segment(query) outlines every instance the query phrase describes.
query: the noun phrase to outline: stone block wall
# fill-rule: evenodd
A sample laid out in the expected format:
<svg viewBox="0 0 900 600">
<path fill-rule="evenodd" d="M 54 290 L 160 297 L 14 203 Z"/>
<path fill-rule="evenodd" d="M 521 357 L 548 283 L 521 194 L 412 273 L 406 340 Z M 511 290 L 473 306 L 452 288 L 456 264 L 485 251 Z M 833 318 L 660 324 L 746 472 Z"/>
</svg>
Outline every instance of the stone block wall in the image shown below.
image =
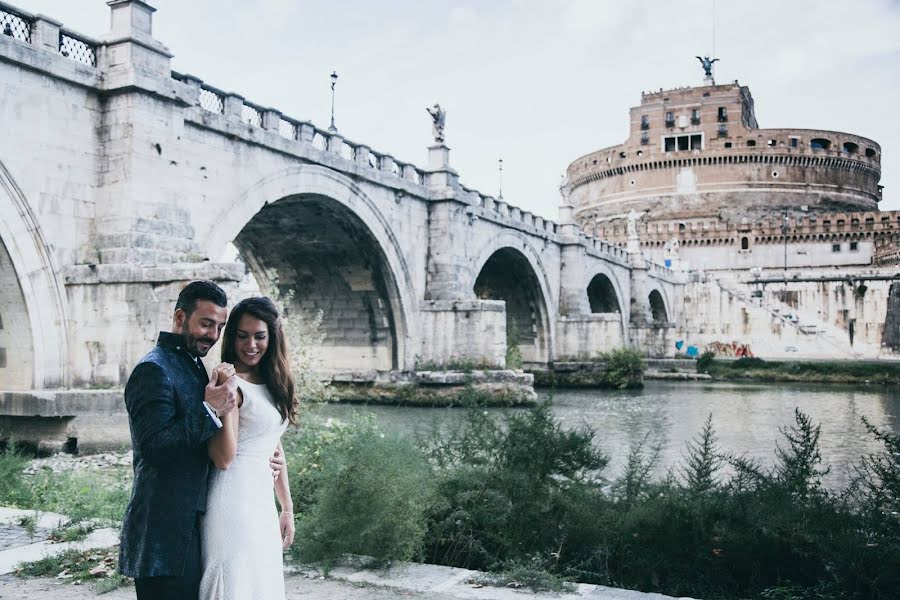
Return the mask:
<svg viewBox="0 0 900 600">
<path fill-rule="evenodd" d="M 589 315 L 565 316 L 560 318 L 557 327 L 557 351 L 556 360 L 569 359 L 595 359 L 598 353 L 608 351 L 626 345 L 622 327 L 622 315 L 618 313 L 598 313 Z"/>
<path fill-rule="evenodd" d="M 155 345 L 159 331 L 170 331 L 177 297 L 184 285 L 195 279 L 213 279 L 231 296 L 236 292 L 243 271 L 239 265 L 219 265 L 203 263 L 197 265 L 184 264 L 161 267 L 147 267 L 120 265 L 98 265 L 94 267 L 71 267 L 67 272 L 67 290 L 70 325 L 70 386 L 78 388 L 100 388 L 124 385 L 132 369 L 139 359 Z M 210 361 L 220 353 L 215 347 L 210 353 Z"/>
<path fill-rule="evenodd" d="M 492 300 L 454 301 L 437 301 L 433 300 L 424 302 L 421 313 L 423 338 L 428 343 L 423 343 L 419 355 L 419 364 L 449 365 L 462 359 L 481 361 L 496 368 L 505 368 L 506 352 L 506 318 L 504 302 Z"/>
</svg>

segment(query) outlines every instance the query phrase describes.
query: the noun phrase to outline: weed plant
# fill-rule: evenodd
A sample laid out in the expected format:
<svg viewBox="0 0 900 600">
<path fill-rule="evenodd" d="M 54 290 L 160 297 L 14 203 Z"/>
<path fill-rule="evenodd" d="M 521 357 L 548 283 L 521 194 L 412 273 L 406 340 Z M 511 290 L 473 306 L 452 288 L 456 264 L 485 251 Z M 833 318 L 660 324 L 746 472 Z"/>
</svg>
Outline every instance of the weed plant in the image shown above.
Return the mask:
<svg viewBox="0 0 900 600">
<path fill-rule="evenodd" d="M 645 362 L 640 352 L 632 348 L 622 347 L 600 355 L 600 359 L 606 363 L 603 376 L 604 384 L 608 387 L 619 389 L 631 389 L 643 387 L 643 373 L 645 369 Z"/>
</svg>

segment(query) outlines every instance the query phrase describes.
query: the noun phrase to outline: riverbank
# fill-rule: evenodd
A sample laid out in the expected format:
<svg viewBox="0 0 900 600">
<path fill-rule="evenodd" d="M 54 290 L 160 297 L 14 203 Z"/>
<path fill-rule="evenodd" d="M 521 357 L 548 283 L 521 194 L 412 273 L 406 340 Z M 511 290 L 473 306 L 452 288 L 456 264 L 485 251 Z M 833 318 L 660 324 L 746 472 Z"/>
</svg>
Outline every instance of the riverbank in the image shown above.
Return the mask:
<svg viewBox="0 0 900 600">
<path fill-rule="evenodd" d="M 864 384 L 895 385 L 900 384 L 900 361 L 860 361 L 856 360 L 838 361 L 772 361 L 755 358 L 742 358 L 735 360 L 728 360 L 705 356 L 697 361 L 696 372 L 710 375 L 715 380 L 730 381 L 783 382 Z"/>
</svg>

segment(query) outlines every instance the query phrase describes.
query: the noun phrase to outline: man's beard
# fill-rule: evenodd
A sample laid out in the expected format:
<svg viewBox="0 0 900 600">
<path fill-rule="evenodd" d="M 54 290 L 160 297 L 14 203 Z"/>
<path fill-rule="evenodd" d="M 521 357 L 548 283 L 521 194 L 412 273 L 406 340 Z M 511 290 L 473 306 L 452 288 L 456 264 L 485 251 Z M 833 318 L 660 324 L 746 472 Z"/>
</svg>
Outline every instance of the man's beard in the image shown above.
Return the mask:
<svg viewBox="0 0 900 600">
<path fill-rule="evenodd" d="M 190 332 L 187 320 L 183 324 L 181 333 L 184 339 L 185 345 L 185 349 L 191 354 L 196 357 L 205 357 L 211 347 L 215 344 L 215 340 L 206 337 L 196 338 L 190 334 Z M 201 351 L 197 344 L 201 342 L 206 343 L 210 346 L 205 350 Z"/>
</svg>

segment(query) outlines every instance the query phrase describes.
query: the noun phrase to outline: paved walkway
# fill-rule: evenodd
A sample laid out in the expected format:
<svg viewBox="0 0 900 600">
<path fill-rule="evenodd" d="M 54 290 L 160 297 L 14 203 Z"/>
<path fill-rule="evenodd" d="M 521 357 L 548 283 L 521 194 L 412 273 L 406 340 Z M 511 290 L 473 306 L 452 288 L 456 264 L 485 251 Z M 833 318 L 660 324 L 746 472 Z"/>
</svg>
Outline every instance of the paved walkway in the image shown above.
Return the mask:
<svg viewBox="0 0 900 600">
<path fill-rule="evenodd" d="M 323 578 L 314 570 L 290 570 L 286 574 L 286 595 L 288 600 L 310 599 L 333 600 L 348 598 L 359 600 L 542 600 L 585 597 L 594 600 L 673 600 L 672 597 L 578 583 L 577 592 L 560 596 L 552 594 L 535 594 L 528 591 L 475 585 L 468 582 L 481 573 L 475 571 L 427 564 L 407 563 L 384 570 L 365 569 L 348 566 L 333 568 L 328 579 Z M 24 561 L 31 561 L 72 548 L 83 550 L 118 545 L 118 532 L 111 529 L 95 530 L 84 542 L 54 543 L 46 541 L 46 533 L 66 520 L 65 516 L 0 507 L 0 600 L 83 600 L 87 599 L 114 600 L 134 599 L 134 587 L 129 585 L 99 597 L 91 584 L 76 585 L 55 578 L 20 578 L 12 575 L 17 564 Z M 32 538 L 18 522 L 24 516 L 35 516 L 39 534 Z"/>
</svg>

